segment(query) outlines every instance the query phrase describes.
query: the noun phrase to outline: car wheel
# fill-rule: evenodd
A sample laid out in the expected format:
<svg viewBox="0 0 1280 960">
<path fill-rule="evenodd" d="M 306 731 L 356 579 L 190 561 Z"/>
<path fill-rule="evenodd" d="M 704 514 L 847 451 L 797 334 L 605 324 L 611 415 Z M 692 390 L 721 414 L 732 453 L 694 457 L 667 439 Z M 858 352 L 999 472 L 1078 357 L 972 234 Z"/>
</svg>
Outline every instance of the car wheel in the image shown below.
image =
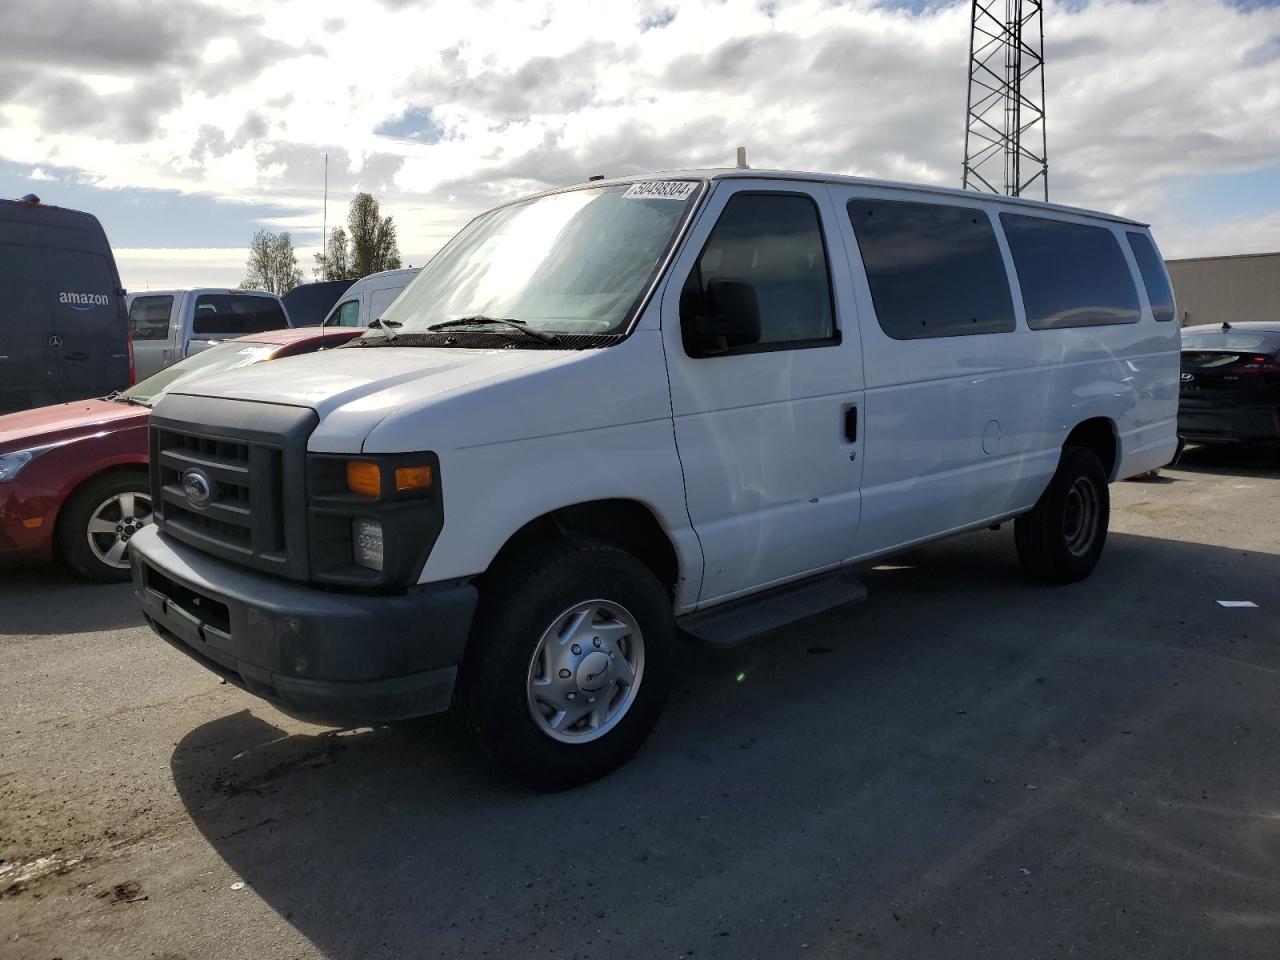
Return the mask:
<svg viewBox="0 0 1280 960">
<path fill-rule="evenodd" d="M 152 522 L 152 505 L 146 475 L 132 472 L 117 472 L 92 479 L 75 492 L 65 504 L 59 517 L 57 531 L 59 554 L 72 571 L 86 579 L 99 582 L 120 582 L 130 579 L 128 542 L 136 532 Z"/>
<path fill-rule="evenodd" d="M 522 554 L 487 574 L 460 684 L 460 704 L 464 719 L 485 750 L 513 777 L 536 790 L 561 790 L 596 779 L 617 768 L 638 749 L 657 721 L 670 687 L 675 630 L 670 597 L 651 570 L 628 553 L 607 544 L 559 544 Z"/>
<path fill-rule="evenodd" d="M 1015 520 L 1015 540 L 1020 563 L 1031 576 L 1043 582 L 1061 584 L 1076 582 L 1088 576 L 1096 565 L 1105 543 L 1109 521 L 1109 493 L 1105 471 L 1097 455 L 1087 448 L 1071 446 L 1064 449 L 1058 468 L 1048 487 L 1032 510 Z"/>
</svg>

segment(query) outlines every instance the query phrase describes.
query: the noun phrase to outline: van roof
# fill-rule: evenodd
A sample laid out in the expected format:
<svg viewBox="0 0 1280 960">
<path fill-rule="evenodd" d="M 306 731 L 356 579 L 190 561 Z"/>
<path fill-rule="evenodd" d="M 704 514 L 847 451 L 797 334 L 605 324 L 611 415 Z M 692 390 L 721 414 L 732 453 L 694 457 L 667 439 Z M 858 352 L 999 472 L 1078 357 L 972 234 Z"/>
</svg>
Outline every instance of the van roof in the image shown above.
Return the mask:
<svg viewBox="0 0 1280 960">
<path fill-rule="evenodd" d="M 402 275 L 415 275 L 423 268 L 419 267 L 410 267 L 391 270 L 376 272 L 357 279 L 352 286 L 374 280 L 391 278 Z"/>
<path fill-rule="evenodd" d="M 851 176 L 800 171 L 742 168 L 726 168 L 678 169 L 590 181 L 544 192 L 549 193 L 586 186 L 616 185 L 643 180 L 684 179 L 695 178 L 711 180 L 752 179 L 785 180 L 885 188 L 957 198 L 974 199 L 1033 210 L 1048 210 L 1142 227 L 1149 224 L 1116 215 L 1053 203 L 932 185 L 890 181 Z"/>
</svg>

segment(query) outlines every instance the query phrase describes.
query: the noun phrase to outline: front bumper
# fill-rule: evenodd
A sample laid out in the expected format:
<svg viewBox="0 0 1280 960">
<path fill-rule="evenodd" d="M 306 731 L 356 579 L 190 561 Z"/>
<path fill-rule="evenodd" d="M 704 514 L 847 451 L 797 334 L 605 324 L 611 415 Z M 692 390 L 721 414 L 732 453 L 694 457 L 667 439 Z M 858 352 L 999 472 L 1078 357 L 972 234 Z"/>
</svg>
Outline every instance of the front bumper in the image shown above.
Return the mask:
<svg viewBox="0 0 1280 960">
<path fill-rule="evenodd" d="M 477 589 L 466 581 L 432 585 L 414 592 L 393 596 L 329 592 L 260 573 L 206 555 L 149 527 L 130 540 L 130 551 L 135 592 L 150 625 L 164 640 L 236 685 L 298 716 L 340 722 L 396 720 L 438 712 L 448 708 L 476 606 Z"/>
</svg>

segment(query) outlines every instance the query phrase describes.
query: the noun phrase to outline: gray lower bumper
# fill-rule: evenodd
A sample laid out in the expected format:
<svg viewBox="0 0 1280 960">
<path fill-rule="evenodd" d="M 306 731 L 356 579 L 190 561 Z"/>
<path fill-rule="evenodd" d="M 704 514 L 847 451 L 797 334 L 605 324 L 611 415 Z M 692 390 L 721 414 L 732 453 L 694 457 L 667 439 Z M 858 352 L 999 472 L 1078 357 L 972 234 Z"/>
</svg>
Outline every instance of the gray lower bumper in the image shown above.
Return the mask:
<svg viewBox="0 0 1280 960">
<path fill-rule="evenodd" d="M 135 592 L 149 623 L 163 639 L 230 681 L 292 713 L 342 722 L 397 720 L 447 709 L 476 605 L 477 589 L 468 582 L 438 584 L 399 596 L 335 593 L 265 575 L 210 557 L 149 527 L 130 541 Z"/>
</svg>

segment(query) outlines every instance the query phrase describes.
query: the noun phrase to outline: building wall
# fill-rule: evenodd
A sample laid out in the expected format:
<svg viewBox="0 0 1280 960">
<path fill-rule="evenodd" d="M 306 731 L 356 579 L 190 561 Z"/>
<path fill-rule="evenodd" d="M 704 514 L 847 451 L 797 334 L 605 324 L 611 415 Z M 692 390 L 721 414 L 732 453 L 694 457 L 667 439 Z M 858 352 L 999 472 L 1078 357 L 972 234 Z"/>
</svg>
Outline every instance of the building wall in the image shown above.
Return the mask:
<svg viewBox="0 0 1280 960">
<path fill-rule="evenodd" d="M 1179 316 L 1183 325 L 1261 320 L 1280 320 L 1280 253 L 1173 260 L 1165 262 L 1173 284 Z"/>
</svg>

